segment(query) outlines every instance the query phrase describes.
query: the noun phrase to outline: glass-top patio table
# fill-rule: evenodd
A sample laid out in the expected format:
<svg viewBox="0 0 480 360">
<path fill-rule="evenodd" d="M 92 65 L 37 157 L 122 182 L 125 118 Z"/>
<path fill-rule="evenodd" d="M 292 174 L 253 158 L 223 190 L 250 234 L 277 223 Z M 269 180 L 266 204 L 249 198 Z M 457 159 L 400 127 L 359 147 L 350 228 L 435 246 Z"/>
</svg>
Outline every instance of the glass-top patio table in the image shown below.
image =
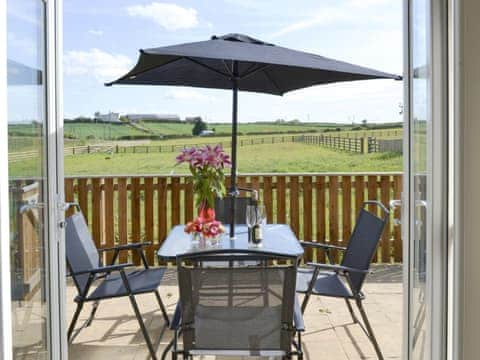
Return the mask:
<svg viewBox="0 0 480 360">
<path fill-rule="evenodd" d="M 229 236 L 229 226 L 225 225 L 225 232 L 218 241 L 217 245 L 208 245 L 208 242 L 193 244 L 191 239 L 191 235 L 184 232 L 184 225 L 176 225 L 170 232 L 157 253 L 159 259 L 169 261 L 174 261 L 178 255 L 182 255 L 195 252 L 200 252 L 215 249 L 234 249 L 271 252 L 282 255 L 301 257 L 304 251 L 298 240 L 289 225 L 283 224 L 268 224 L 263 226 L 263 239 L 260 246 L 248 243 L 248 229 L 246 225 L 235 225 L 235 239 L 231 240 Z"/>
</svg>

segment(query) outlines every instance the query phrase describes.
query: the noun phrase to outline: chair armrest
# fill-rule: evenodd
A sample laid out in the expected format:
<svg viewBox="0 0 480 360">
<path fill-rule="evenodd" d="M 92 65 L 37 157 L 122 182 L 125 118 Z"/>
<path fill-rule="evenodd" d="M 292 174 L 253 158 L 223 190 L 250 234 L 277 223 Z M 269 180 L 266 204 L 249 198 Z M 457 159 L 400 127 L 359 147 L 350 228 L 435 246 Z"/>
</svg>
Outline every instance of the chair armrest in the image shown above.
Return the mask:
<svg viewBox="0 0 480 360">
<path fill-rule="evenodd" d="M 363 270 L 349 267 L 340 265 L 324 264 L 311 262 L 306 264 L 309 266 L 312 266 L 320 269 L 329 270 L 337 272 L 348 273 L 360 273 L 365 274 L 369 273 L 369 270 Z"/>
<path fill-rule="evenodd" d="M 180 326 L 181 322 L 181 310 L 180 301 L 178 301 L 175 310 L 170 323 L 170 330 L 178 330 Z"/>
<path fill-rule="evenodd" d="M 98 268 L 87 270 L 80 271 L 72 273 L 71 274 L 72 276 L 86 274 L 91 274 L 104 273 L 123 270 L 124 268 L 134 266 L 134 264 L 132 263 L 122 263 L 124 264 L 119 264 L 104 266 Z"/>
<path fill-rule="evenodd" d="M 118 250 L 116 251 L 132 249 L 137 249 L 142 247 L 149 246 L 153 243 L 149 242 L 139 242 L 137 243 L 133 243 L 121 245 L 118 245 L 113 247 L 105 248 L 101 248 L 97 250 L 100 252 L 113 251 Z"/>
<path fill-rule="evenodd" d="M 324 243 L 310 242 L 304 241 L 300 241 L 301 246 L 304 247 L 322 248 L 329 249 L 335 249 L 345 251 L 346 249 L 346 247 L 337 246 Z"/>
<path fill-rule="evenodd" d="M 303 315 L 299 304 L 297 295 L 295 293 L 294 313 L 293 320 L 295 329 L 300 332 L 306 331 L 305 330 L 304 322 L 303 318 Z"/>
</svg>

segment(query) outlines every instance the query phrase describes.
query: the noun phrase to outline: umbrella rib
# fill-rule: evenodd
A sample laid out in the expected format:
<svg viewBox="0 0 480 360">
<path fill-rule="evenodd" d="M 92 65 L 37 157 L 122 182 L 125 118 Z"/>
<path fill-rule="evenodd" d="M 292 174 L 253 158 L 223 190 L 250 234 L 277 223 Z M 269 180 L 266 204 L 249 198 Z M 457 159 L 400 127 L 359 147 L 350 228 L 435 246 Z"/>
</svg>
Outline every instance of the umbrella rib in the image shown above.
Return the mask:
<svg viewBox="0 0 480 360">
<path fill-rule="evenodd" d="M 263 71 L 263 72 L 267 78 L 273 85 L 282 96 L 283 94 L 283 93 L 279 86 L 277 84 L 269 74 L 265 71 Z"/>
<path fill-rule="evenodd" d="M 201 62 L 190 57 L 186 57 L 184 58 L 196 64 L 208 69 L 209 70 L 219 74 L 227 78 L 231 77 L 230 76 L 229 74 L 226 74 L 212 67 Z"/>
<path fill-rule="evenodd" d="M 233 74 L 231 70 L 228 66 L 226 62 L 224 61 L 226 60 L 222 60 L 222 62 L 225 68 L 231 77 L 233 77 Z"/>
<path fill-rule="evenodd" d="M 261 65 L 255 69 L 248 71 L 247 71 L 242 75 L 240 77 L 241 81 L 242 80 L 249 77 L 254 74 L 260 71 L 264 70 L 272 65 L 270 64 L 263 64 Z M 271 82 L 270 76 L 269 79 Z"/>
<path fill-rule="evenodd" d="M 150 71 L 173 63 L 181 59 L 181 57 L 178 57 L 161 65 L 155 65 L 141 71 L 140 71 L 137 73 L 129 75 L 128 74 L 117 80 L 105 84 L 106 86 L 110 86 L 114 85 L 117 81 L 127 80 Z"/>
</svg>

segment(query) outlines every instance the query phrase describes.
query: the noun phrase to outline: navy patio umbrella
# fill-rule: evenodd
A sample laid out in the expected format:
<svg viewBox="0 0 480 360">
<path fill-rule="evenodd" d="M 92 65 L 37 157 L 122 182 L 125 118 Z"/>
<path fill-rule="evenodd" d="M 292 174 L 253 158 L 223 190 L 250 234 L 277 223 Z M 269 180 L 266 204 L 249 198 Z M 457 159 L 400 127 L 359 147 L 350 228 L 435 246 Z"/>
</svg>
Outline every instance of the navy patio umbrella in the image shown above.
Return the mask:
<svg viewBox="0 0 480 360">
<path fill-rule="evenodd" d="M 277 46 L 242 34 L 228 34 L 223 36 L 213 36 L 210 40 L 141 50 L 138 62 L 132 70 L 117 80 L 106 84 L 108 87 L 115 84 L 138 85 L 159 85 L 227 89 L 233 91 L 232 132 L 232 144 L 231 155 L 232 161 L 230 194 L 234 199 L 238 194 L 236 180 L 237 160 L 238 90 L 279 95 L 295 90 L 317 85 L 339 82 L 375 79 L 390 79 L 401 80 L 400 76 L 379 71 L 308 53 Z M 232 222 L 235 218 L 235 201 L 232 201 Z M 234 222 L 230 227 L 230 237 L 234 237 Z"/>
</svg>

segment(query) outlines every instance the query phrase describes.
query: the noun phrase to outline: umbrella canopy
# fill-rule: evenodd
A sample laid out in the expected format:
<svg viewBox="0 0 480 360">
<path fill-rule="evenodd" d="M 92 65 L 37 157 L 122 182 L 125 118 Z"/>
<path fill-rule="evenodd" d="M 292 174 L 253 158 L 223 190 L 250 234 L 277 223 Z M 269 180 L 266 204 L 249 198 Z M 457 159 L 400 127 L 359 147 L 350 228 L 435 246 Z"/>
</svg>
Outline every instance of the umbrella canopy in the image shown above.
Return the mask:
<svg viewBox="0 0 480 360">
<path fill-rule="evenodd" d="M 232 78 L 237 77 L 238 90 L 281 95 L 291 91 L 315 85 L 346 81 L 377 79 L 402 79 L 399 76 L 331 59 L 310 53 L 302 52 L 270 44 L 241 34 L 230 34 L 219 37 L 213 36 L 211 40 L 163 47 L 140 50 L 140 56 L 136 65 L 131 71 L 117 80 L 107 84 L 159 85 L 183 86 L 222 89 L 232 89 Z M 234 62 L 238 64 L 237 75 L 234 74 Z"/>
<path fill-rule="evenodd" d="M 242 34 L 229 34 L 222 36 L 213 36 L 210 40 L 163 47 L 140 50 L 140 56 L 136 65 L 131 71 L 117 80 L 106 84 L 108 86 L 115 84 L 184 86 L 233 90 L 232 133 L 232 166 L 230 194 L 235 197 L 237 193 L 236 182 L 237 154 L 237 118 L 238 90 L 279 95 L 295 90 L 317 85 L 338 82 L 375 79 L 390 79 L 401 80 L 400 76 L 379 71 L 308 53 L 277 46 Z M 235 201 L 232 201 L 232 219 L 235 219 Z M 230 236 L 234 235 L 234 224 L 230 225 Z"/>
</svg>

